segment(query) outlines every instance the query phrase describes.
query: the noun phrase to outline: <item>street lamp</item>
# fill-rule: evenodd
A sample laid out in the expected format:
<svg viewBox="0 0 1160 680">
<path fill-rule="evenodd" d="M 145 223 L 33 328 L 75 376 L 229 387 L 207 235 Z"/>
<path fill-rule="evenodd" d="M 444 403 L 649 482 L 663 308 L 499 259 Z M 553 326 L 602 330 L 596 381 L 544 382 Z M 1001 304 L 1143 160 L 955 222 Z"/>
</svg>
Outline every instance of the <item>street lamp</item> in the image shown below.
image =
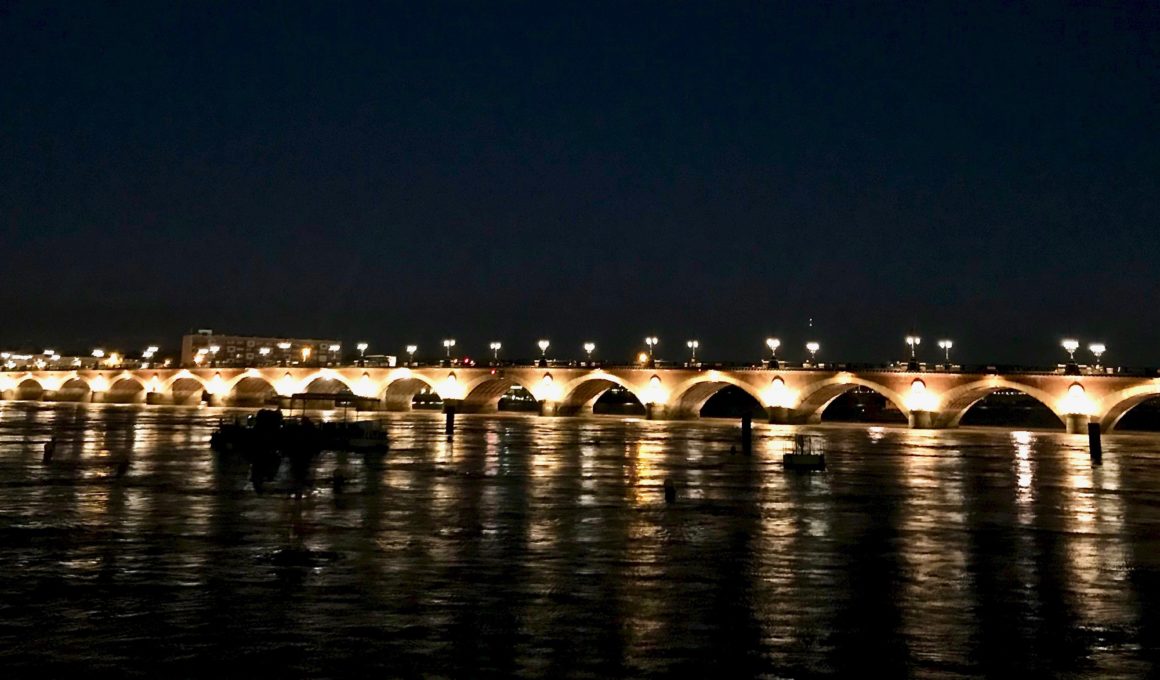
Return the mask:
<svg viewBox="0 0 1160 680">
<path fill-rule="evenodd" d="M 301 350 L 302 361 L 302 365 L 307 365 L 310 356 L 312 351 L 309 346 L 304 346 Z"/>
<path fill-rule="evenodd" d="M 688 340 L 686 343 L 687 347 L 691 350 L 691 358 L 690 363 L 695 364 L 696 362 L 696 352 L 699 347 L 699 341 L 694 339 L 695 340 Z"/>
<path fill-rule="evenodd" d="M 259 354 L 263 363 L 267 360 L 268 357 L 271 352 L 271 347 L 260 347 L 258 351 Z"/>
<path fill-rule="evenodd" d="M 1095 357 L 1095 366 L 1099 368 L 1102 355 L 1106 351 L 1106 347 L 1104 343 L 1093 343 L 1089 345 L 1089 350 Z"/>
<path fill-rule="evenodd" d="M 211 345 L 208 349 L 211 356 L 211 366 L 216 366 L 216 359 L 217 355 L 220 350 L 220 346 L 216 345 Z"/>
<path fill-rule="evenodd" d="M 781 343 L 779 339 L 771 337 L 766 339 L 765 343 L 771 352 L 770 368 L 777 368 L 778 364 L 776 358 L 776 352 Z"/>
<path fill-rule="evenodd" d="M 360 354 L 360 365 L 365 367 L 365 352 L 368 348 L 369 344 L 365 342 L 360 342 L 356 344 L 356 348 Z"/>
<path fill-rule="evenodd" d="M 596 344 L 593 342 L 587 342 L 582 346 L 587 355 L 588 362 L 591 363 L 592 359 L 592 353 L 596 348 Z"/>
<path fill-rule="evenodd" d="M 456 342 L 455 339 L 443 339 L 443 345 L 446 351 L 447 363 L 449 366 L 451 363 L 451 348 L 455 346 Z"/>
<path fill-rule="evenodd" d="M 502 347 L 502 342 L 494 341 L 489 344 L 489 348 L 493 351 L 493 361 L 498 364 L 498 352 Z"/>
<path fill-rule="evenodd" d="M 913 335 L 908 335 L 905 340 L 911 351 L 911 360 L 916 361 L 916 348 L 921 342 L 921 338 Z"/>
<path fill-rule="evenodd" d="M 94 368 L 99 368 L 100 362 L 105 357 L 105 353 L 103 349 L 97 348 L 92 350 L 91 355 L 93 357 L 96 359 L 95 363 Z"/>
<path fill-rule="evenodd" d="M 820 349 L 820 344 L 815 341 L 811 341 L 806 343 L 806 348 L 810 354 L 810 361 L 811 365 L 815 363 L 816 354 Z"/>
<path fill-rule="evenodd" d="M 953 341 L 949 339 L 942 339 L 938 341 L 938 347 L 944 350 L 945 365 L 949 368 L 951 364 L 949 358 L 949 352 L 953 345 Z"/>
<path fill-rule="evenodd" d="M 644 340 L 649 349 L 648 352 L 649 356 L 648 357 L 649 366 L 651 367 L 655 364 L 654 355 L 654 348 L 657 343 L 658 345 L 659 339 L 655 336 L 647 336 Z"/>
<path fill-rule="evenodd" d="M 1079 348 L 1079 343 L 1076 339 L 1070 338 L 1062 340 L 1061 345 L 1069 355 L 1069 361 L 1065 368 L 1065 374 L 1078 374 L 1079 370 L 1074 358 L 1074 352 Z"/>
<path fill-rule="evenodd" d="M 336 364 L 340 363 L 341 359 L 339 354 L 341 350 L 341 345 L 337 344 L 333 344 L 328 347 L 329 353 L 334 357 L 328 357 L 328 363 L 332 362 Z"/>
<path fill-rule="evenodd" d="M 550 345 L 550 341 L 546 339 L 542 339 L 537 342 L 537 345 L 541 351 L 541 355 L 540 366 L 547 366 L 546 351 Z"/>
<path fill-rule="evenodd" d="M 414 362 L 414 355 L 418 349 L 418 345 L 410 344 L 412 345 L 407 345 L 405 349 L 409 356 L 409 359 L 408 363 L 413 366 Z"/>
</svg>

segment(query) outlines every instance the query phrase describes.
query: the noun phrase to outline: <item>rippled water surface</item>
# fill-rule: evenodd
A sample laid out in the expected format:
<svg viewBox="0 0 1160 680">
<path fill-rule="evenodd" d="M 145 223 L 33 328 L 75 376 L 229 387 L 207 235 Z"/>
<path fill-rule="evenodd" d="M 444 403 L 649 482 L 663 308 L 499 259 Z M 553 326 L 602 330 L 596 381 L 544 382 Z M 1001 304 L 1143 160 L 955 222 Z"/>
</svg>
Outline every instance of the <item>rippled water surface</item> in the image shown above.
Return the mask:
<svg viewBox="0 0 1160 680">
<path fill-rule="evenodd" d="M 972 430 L 927 432 L 849 426 L 822 428 L 829 470 L 820 474 L 786 474 L 779 462 L 793 427 L 756 425 L 754 456 L 729 453 L 740 431 L 736 423 L 461 416 L 449 441 L 439 415 L 420 413 L 387 416 L 392 445 L 388 454 L 324 454 L 313 470 L 313 491 L 295 500 L 285 469 L 265 495 L 254 493 L 245 461 L 209 452 L 208 437 L 222 410 L 0 403 L 0 664 L 7 677 L 112 671 L 135 676 L 225 674 L 254 668 L 290 675 L 658 675 L 682 672 L 799 677 L 834 675 L 1001 676 L 1015 672 L 1102 677 L 1154 675 L 1160 642 L 1160 437 L 1105 436 L 1103 466 L 1092 468 L 1084 436 Z M 54 432 L 61 441 L 52 463 L 41 463 L 42 444 Z M 679 500 L 665 504 L 663 480 L 674 482 Z"/>
</svg>

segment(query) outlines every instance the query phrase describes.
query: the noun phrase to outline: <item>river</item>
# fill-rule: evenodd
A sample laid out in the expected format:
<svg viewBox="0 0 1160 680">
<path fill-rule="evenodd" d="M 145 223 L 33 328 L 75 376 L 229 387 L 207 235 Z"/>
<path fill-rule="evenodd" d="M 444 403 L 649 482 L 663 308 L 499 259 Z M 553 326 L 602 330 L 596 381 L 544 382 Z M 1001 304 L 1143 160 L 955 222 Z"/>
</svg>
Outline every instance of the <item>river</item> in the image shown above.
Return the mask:
<svg viewBox="0 0 1160 680">
<path fill-rule="evenodd" d="M 0 662 L 7 678 L 115 672 L 122 676 L 280 674 L 314 677 L 369 675 L 661 676 L 682 673 L 785 677 L 865 676 L 966 677 L 1015 675 L 1141 677 L 1156 674 L 1160 648 L 1160 436 L 1106 435 L 1102 467 L 1092 467 L 1085 437 L 1058 433 L 978 429 L 927 431 L 848 425 L 808 428 L 756 425 L 753 456 L 730 452 L 740 436 L 737 421 L 655 422 L 607 417 L 461 416 L 450 440 L 437 413 L 384 414 L 392 445 L 387 455 L 324 453 L 313 470 L 314 491 L 295 499 L 284 473 L 265 494 L 254 493 L 244 460 L 210 453 L 208 436 L 225 409 L 0 402 Z M 784 472 L 779 460 L 795 432 L 814 432 L 827 453 L 828 471 L 813 474 Z M 54 433 L 60 440 L 52 462 L 42 463 L 43 443 Z M 676 486 L 677 502 L 665 503 L 664 480 Z"/>
</svg>

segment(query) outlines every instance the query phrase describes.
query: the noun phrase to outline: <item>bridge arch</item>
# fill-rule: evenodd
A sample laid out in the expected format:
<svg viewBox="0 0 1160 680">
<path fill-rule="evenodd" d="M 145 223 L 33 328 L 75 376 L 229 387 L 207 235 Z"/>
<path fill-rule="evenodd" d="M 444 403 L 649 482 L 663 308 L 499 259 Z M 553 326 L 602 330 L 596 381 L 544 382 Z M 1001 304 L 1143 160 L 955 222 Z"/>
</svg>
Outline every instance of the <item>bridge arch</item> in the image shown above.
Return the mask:
<svg viewBox="0 0 1160 680">
<path fill-rule="evenodd" d="M 228 383 L 229 397 L 230 402 L 237 405 L 262 405 L 278 394 L 275 385 L 262 375 L 242 374 Z"/>
<path fill-rule="evenodd" d="M 46 390 L 42 382 L 30 374 L 24 378 L 17 381 L 14 390 L 15 398 L 19 400 L 38 400 L 42 398 Z"/>
<path fill-rule="evenodd" d="M 640 389 L 621 378 L 615 375 L 601 371 L 597 371 L 577 377 L 561 386 L 559 390 L 560 398 L 559 414 L 564 415 L 573 415 L 583 412 L 591 411 L 593 406 L 605 392 L 614 387 L 620 387 L 627 391 L 643 406 L 645 402 Z"/>
<path fill-rule="evenodd" d="M 344 376 L 336 371 L 328 370 L 322 370 L 307 376 L 301 382 L 301 392 L 310 393 L 331 394 L 345 391 L 354 392 L 354 388 Z"/>
<path fill-rule="evenodd" d="M 88 382 L 84 379 L 76 375 L 73 375 L 64 379 L 57 391 L 57 401 L 86 401 L 89 397 L 92 391 Z"/>
<path fill-rule="evenodd" d="M 479 411 L 495 411 L 499 401 L 514 386 L 522 387 L 538 401 L 544 400 L 542 376 L 536 381 L 529 382 L 528 377 L 521 371 L 502 371 L 492 374 L 485 374 L 464 385 L 462 403 L 466 410 Z M 550 371 L 544 371 L 544 375 L 550 375 Z M 552 383 L 556 379 L 552 378 L 547 383 Z"/>
<path fill-rule="evenodd" d="M 422 373 L 414 372 L 406 368 L 401 368 L 388 374 L 387 378 L 382 381 L 379 397 L 386 409 L 394 411 L 407 411 L 411 410 L 414 398 L 422 389 L 429 389 L 434 392 L 438 392 L 438 386 L 436 382 Z"/>
<path fill-rule="evenodd" d="M 139 378 L 131 374 L 126 373 L 114 377 L 109 380 L 109 386 L 105 396 L 105 401 L 116 403 L 133 403 L 144 402 L 147 390 L 144 382 Z"/>
<path fill-rule="evenodd" d="M 706 403 L 717 393 L 730 386 L 738 388 L 753 398 L 762 409 L 766 408 L 765 400 L 756 387 L 729 374 L 716 371 L 710 371 L 679 384 L 674 388 L 669 403 L 671 408 L 680 416 L 697 417 Z"/>
<path fill-rule="evenodd" d="M 1106 432 L 1114 430 L 1126 414 L 1141 403 L 1160 396 L 1160 380 L 1154 380 L 1148 383 L 1121 390 L 1111 394 L 1104 398 L 1099 405 L 1097 413 L 1102 414 L 1099 418 L 1102 430 Z"/>
<path fill-rule="evenodd" d="M 1004 389 L 1016 391 L 1033 398 L 1052 412 L 1066 426 L 1066 414 L 1061 413 L 1057 406 L 1059 399 L 1048 392 L 1032 386 L 994 376 L 989 378 L 959 386 L 948 391 L 942 395 L 941 414 L 936 424 L 943 427 L 957 427 L 964 416 L 971 407 L 991 394 Z"/>
<path fill-rule="evenodd" d="M 904 417 L 909 417 L 910 411 L 903 396 L 896 391 L 879 383 L 849 374 L 841 374 L 827 379 L 806 385 L 799 391 L 797 411 L 805 422 L 818 423 L 827 406 L 842 394 L 860 387 L 872 390 L 885 398 L 899 410 Z"/>
</svg>

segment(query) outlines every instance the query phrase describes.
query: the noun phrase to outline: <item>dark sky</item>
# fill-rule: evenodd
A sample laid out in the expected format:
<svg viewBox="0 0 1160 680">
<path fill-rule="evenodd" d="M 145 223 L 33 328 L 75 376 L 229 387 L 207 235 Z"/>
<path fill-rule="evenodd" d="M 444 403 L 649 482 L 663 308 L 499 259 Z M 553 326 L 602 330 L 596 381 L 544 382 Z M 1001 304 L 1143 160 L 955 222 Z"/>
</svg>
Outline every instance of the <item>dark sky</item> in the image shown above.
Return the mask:
<svg viewBox="0 0 1160 680">
<path fill-rule="evenodd" d="M 169 345 L 188 329 L 366 339 L 384 353 L 416 341 L 430 351 L 446 335 L 474 356 L 501 339 L 511 355 L 533 356 L 535 339 L 549 337 L 560 355 L 580 355 L 579 343 L 593 338 L 606 358 L 625 357 L 647 333 L 661 336 L 660 355 L 678 359 L 688 338 L 700 338 L 706 358 L 747 359 L 759 354 L 766 334 L 779 334 L 791 359 L 813 334 L 829 359 L 876 361 L 901 358 L 910 328 L 921 333 L 930 359 L 938 336 L 954 337 L 962 361 L 1054 363 L 1063 335 L 1108 342 L 1113 363 L 1160 365 L 1160 6 L 1156 3 L 705 3 L 581 3 L 561 8 L 505 3 L 150 3 L 4 2 L 0 11 L 0 346 Z"/>
</svg>

